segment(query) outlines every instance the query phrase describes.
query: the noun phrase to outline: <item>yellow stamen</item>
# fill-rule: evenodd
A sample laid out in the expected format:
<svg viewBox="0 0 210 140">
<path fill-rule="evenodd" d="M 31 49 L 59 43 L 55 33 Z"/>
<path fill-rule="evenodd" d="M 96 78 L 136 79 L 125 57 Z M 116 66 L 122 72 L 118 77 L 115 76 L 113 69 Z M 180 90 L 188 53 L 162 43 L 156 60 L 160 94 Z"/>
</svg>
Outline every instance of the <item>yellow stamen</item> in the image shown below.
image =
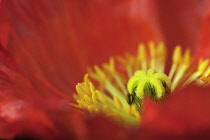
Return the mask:
<svg viewBox="0 0 210 140">
<path fill-rule="evenodd" d="M 174 49 L 172 60 L 173 60 L 173 64 L 170 71 L 169 76 L 169 77 L 172 81 L 172 79 L 176 70 L 181 59 L 181 47 L 180 46 L 176 46 L 175 51 Z"/>
<path fill-rule="evenodd" d="M 198 63 L 197 71 L 194 72 L 188 79 L 184 84 L 184 86 L 195 81 L 199 79 L 200 79 L 202 78 L 198 78 L 203 74 L 204 74 L 204 73 L 206 69 L 209 65 L 209 59 L 206 60 L 202 61 L 204 60 L 200 60 L 199 65 Z"/>
<path fill-rule="evenodd" d="M 178 85 L 183 77 L 183 76 L 188 68 L 189 68 L 191 62 L 191 58 L 190 51 L 188 48 L 185 52 L 184 56 L 182 57 L 183 56 L 178 56 L 182 59 L 179 59 L 178 64 L 179 62 L 179 66 L 177 70 L 173 80 L 172 81 L 172 91 L 175 90 L 175 89 Z"/>
<path fill-rule="evenodd" d="M 105 104 L 107 101 L 106 97 L 103 95 L 104 94 L 99 91 L 97 90 L 95 91 L 97 95 L 97 99 L 101 102 Z"/>
<path fill-rule="evenodd" d="M 139 46 L 137 59 L 140 61 L 142 70 L 146 71 L 147 69 L 147 62 L 146 59 L 147 61 L 146 54 L 148 52 L 146 52 L 144 44 L 140 44 Z"/>
<path fill-rule="evenodd" d="M 156 62 L 155 55 L 156 55 L 155 46 L 154 42 L 150 42 L 149 44 L 150 54 L 150 58 L 151 62 L 150 60 L 151 68 L 151 69 L 155 69 L 155 60 Z"/>
<path fill-rule="evenodd" d="M 208 86 L 206 85 L 210 85 L 210 75 L 207 77 L 203 77 L 201 80 L 203 81 L 203 85 Z"/>
<path fill-rule="evenodd" d="M 158 47 L 156 51 L 156 62 L 155 69 L 158 71 L 156 72 L 160 72 L 163 73 L 165 68 L 166 53 L 165 45 L 163 43 L 159 43 Z"/>
<path fill-rule="evenodd" d="M 114 102 L 117 109 L 121 110 L 123 106 L 122 105 L 121 101 L 116 97 L 114 97 Z"/>
</svg>

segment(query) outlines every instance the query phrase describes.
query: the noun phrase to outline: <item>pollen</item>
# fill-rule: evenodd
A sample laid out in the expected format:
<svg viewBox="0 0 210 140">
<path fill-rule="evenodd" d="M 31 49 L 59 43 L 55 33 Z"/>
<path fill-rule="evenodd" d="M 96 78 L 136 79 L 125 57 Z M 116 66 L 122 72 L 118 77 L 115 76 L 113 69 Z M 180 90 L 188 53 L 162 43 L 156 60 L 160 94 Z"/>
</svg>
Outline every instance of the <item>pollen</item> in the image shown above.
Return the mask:
<svg viewBox="0 0 210 140">
<path fill-rule="evenodd" d="M 144 98 L 150 98 L 155 102 L 162 102 L 166 99 L 168 95 L 172 94 L 191 84 L 195 84 L 199 86 L 210 86 L 210 63 L 209 59 L 200 59 L 199 62 L 194 61 L 191 55 L 190 49 L 183 50 L 181 46 L 176 46 L 172 54 L 168 55 L 172 57 L 167 57 L 167 52 L 164 43 L 155 44 L 154 42 L 150 42 L 148 45 L 140 44 L 137 51 L 137 55 L 126 54 L 125 56 L 111 57 L 109 62 L 101 65 L 103 66 L 94 66 L 88 69 L 89 72 L 84 76 L 84 80 L 76 85 L 76 94 L 74 94 L 75 103 L 70 104 L 78 108 L 89 111 L 88 112 L 92 115 L 100 114 L 118 123 L 125 125 L 138 125 L 141 123 L 144 112 Z M 168 71 L 164 70 L 167 65 Z"/>
</svg>

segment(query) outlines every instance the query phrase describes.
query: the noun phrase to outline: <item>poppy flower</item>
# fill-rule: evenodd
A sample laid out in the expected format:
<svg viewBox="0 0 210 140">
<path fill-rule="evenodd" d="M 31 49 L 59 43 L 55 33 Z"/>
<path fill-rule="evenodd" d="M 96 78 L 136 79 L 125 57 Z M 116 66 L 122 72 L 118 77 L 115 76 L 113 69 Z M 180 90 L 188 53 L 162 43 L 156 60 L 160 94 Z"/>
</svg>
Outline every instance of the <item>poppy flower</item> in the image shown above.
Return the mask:
<svg viewBox="0 0 210 140">
<path fill-rule="evenodd" d="M 156 1 L 151 0 L 147 1 L 125 0 L 114 1 L 110 0 L 103 1 L 91 0 L 92 1 L 64 0 L 58 1 L 54 0 L 36 1 L 12 0 L 8 1 L 4 0 L 0 3 L 2 9 L 1 18 L 1 63 L 0 67 L 1 77 L 0 137 L 6 139 L 24 137 L 39 139 L 115 139 L 166 138 L 175 136 L 181 138 L 208 136 L 209 114 L 208 108 L 210 97 L 208 93 L 209 88 L 202 88 L 208 84 L 208 72 L 209 29 L 208 1 L 195 1 L 186 0 L 182 3 L 172 0 L 168 2 L 160 0 Z M 161 74 L 160 79 L 153 79 L 154 83 L 149 83 L 156 88 L 147 88 L 141 97 L 136 91 L 137 98 L 125 92 L 133 90 L 133 86 L 125 87 L 128 77 L 132 77 L 135 70 L 144 69 L 144 65 L 146 70 L 152 68 L 148 73 L 163 72 L 165 68 L 169 76 Z M 115 58 L 111 58 L 109 63 L 105 63 L 103 69 L 97 66 L 89 70 L 89 76 L 92 80 L 86 75 L 82 84 L 82 79 L 86 72 L 87 67 L 104 63 L 111 56 L 121 55 L 127 52 L 131 53 L 123 57 L 118 57 L 119 61 L 114 66 Z M 197 87 L 188 85 L 196 82 L 203 86 Z M 139 42 L 143 44 L 139 45 L 139 55 L 135 56 Z M 122 96 L 117 93 L 119 89 L 126 93 Z M 190 60 L 193 58 L 197 59 L 203 57 L 200 62 Z M 103 94 L 104 90 L 107 93 L 113 93 L 114 99 L 108 94 Z M 172 81 L 171 85 L 166 83 L 168 77 Z M 151 90 L 161 88 L 158 92 L 151 92 Z M 126 96 L 130 96 L 130 103 L 126 100 Z M 166 100 L 158 104 L 159 98 Z M 148 92 L 148 98 L 143 98 L 146 92 Z M 98 107 L 93 105 L 99 103 L 103 105 Z M 150 48 L 144 47 L 149 42 Z M 179 43 L 182 47 L 174 48 Z M 183 56 L 181 50 L 186 50 Z M 128 108 L 126 114 L 124 107 Z M 171 65 L 173 70 L 170 75 Z M 143 82 L 137 81 L 138 85 Z M 75 106 L 83 109 L 78 110 Z M 191 54 L 187 47 L 193 52 Z M 73 96 L 79 104 L 74 101 Z M 171 94 L 170 90 L 175 91 Z M 105 106 L 104 110 L 100 109 Z"/>
</svg>

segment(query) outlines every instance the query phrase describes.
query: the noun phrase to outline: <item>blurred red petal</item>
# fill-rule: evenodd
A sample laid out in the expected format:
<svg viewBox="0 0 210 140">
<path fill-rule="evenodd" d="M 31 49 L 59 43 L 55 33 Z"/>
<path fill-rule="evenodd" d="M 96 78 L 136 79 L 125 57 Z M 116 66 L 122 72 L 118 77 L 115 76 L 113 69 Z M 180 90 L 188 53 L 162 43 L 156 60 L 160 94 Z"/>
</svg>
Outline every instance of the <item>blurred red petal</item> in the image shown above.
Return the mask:
<svg viewBox="0 0 210 140">
<path fill-rule="evenodd" d="M 80 81 L 88 65 L 102 62 L 112 55 L 116 55 L 129 50 L 135 51 L 137 44 L 141 41 L 156 40 L 160 40 L 161 38 L 158 25 L 155 18 L 156 14 L 153 10 L 154 6 L 152 1 L 145 2 L 132 0 L 128 1 L 119 1 L 113 2 L 112 0 L 104 1 L 65 1 L 43 1 L 37 2 L 31 0 L 27 1 L 19 0 L 18 2 L 14 0 L 9 1 L 5 1 L 6 9 L 10 20 L 16 33 L 12 38 L 13 42 L 10 42 L 9 46 L 9 50 L 17 63 L 19 67 L 21 67 L 30 79 L 34 81 L 43 78 L 59 90 L 66 92 L 72 91 L 76 82 Z M 136 5 L 143 7 L 139 9 Z"/>
<path fill-rule="evenodd" d="M 88 132 L 87 139 L 94 140 L 99 140 L 97 139 L 104 140 L 112 139 L 121 140 L 125 140 L 129 139 L 129 128 L 126 127 L 122 125 L 121 127 L 119 124 L 116 124 L 110 120 L 106 120 L 108 119 L 101 116 L 95 116 L 93 117 L 86 118 L 86 124 L 88 127 Z"/>
<path fill-rule="evenodd" d="M 3 46 L 6 47 L 8 43 L 9 34 L 11 30 L 11 28 L 9 24 L 10 23 L 5 22 L 4 23 L 0 23 L 0 32 L 1 30 L 0 35 L 0 41 Z"/>
<path fill-rule="evenodd" d="M 209 40 L 210 36 L 210 10 L 204 19 L 203 23 L 202 24 L 202 29 L 200 35 L 200 40 L 199 45 L 197 49 L 197 57 L 208 58 L 210 57 L 210 38 Z"/>
<path fill-rule="evenodd" d="M 1 2 L 3 1 L 0 1 L 0 42 L 2 46 L 3 44 L 3 47 L 6 47 L 8 42 L 9 36 L 10 31 L 11 33 L 11 28 L 10 24 L 7 19 L 6 13 L 4 12 L 2 3 Z"/>
<path fill-rule="evenodd" d="M 164 104 L 160 105 L 159 105 L 149 102 L 146 103 L 145 111 L 143 117 L 143 127 L 149 128 L 154 131 L 157 131 L 161 133 L 165 133 L 178 136 L 195 133 L 200 134 L 198 133 L 204 132 L 210 129 L 210 112 L 209 108 L 210 104 L 210 93 L 209 95 L 210 88 L 206 88 L 191 86 L 190 86 L 181 91 L 173 94 Z"/>
<path fill-rule="evenodd" d="M 96 63 L 99 64 L 107 60 L 109 56 L 119 55 L 126 52 L 136 52 L 136 49 L 139 42 L 147 42 L 152 40 L 157 41 L 162 40 L 162 37 L 156 16 L 155 6 L 152 0 L 145 1 L 143 0 L 125 0 L 121 1 L 103 0 L 101 1 L 93 0 L 86 2 L 75 2 L 77 6 L 74 7 L 75 13 L 79 13 L 79 17 L 74 20 L 75 24 L 77 25 L 76 28 L 79 34 L 79 38 L 82 40 L 81 49 L 84 49 L 88 62 L 92 65 Z M 82 10 L 78 9 L 81 8 Z"/>
<path fill-rule="evenodd" d="M 8 139 L 12 139 L 16 136 L 20 136 L 38 139 L 68 139 L 73 138 L 80 137 L 86 133 L 81 129 L 84 127 L 82 123 L 83 121 L 79 114 L 72 110 L 69 105 L 69 101 L 56 98 L 54 100 L 50 99 L 46 99 L 35 96 L 33 100 L 23 100 L 19 98 L 15 97 L 11 97 L 11 95 L 7 96 L 1 96 L 0 105 L 0 138 Z M 4 89 L 0 94 L 7 93 Z M 75 124 L 76 121 L 80 122 Z M 15 89 L 9 89 L 12 90 L 17 90 Z"/>
<path fill-rule="evenodd" d="M 199 34 L 201 27 L 201 23 L 205 14 L 208 9 L 210 5 L 208 0 L 201 0 L 203 1 L 195 0 L 187 0 L 181 1 L 173 0 L 167 1 L 169 0 L 159 0 L 157 1 L 159 17 L 160 24 L 163 30 L 164 37 L 167 45 L 170 48 L 174 48 L 175 45 L 182 45 L 182 47 L 187 48 L 192 48 L 193 50 L 197 47 L 199 39 Z M 171 53 L 173 49 L 170 49 L 170 53 Z"/>
<path fill-rule="evenodd" d="M 16 99 L 12 98 L 14 99 L 7 99 L 2 102 L 1 101 L 0 116 L 1 120 L 0 129 L 0 137 L 6 139 L 11 139 L 18 135 L 30 135 L 34 137 L 36 136 L 38 138 L 43 137 L 47 138 L 48 137 L 58 137 L 58 133 L 57 135 L 53 125 L 47 117 L 45 113 L 40 110 L 38 110 L 33 106 L 29 103 L 26 102 L 22 100 Z M 49 134 L 53 133 L 53 136 Z"/>
<path fill-rule="evenodd" d="M 46 139 L 56 139 L 60 138 L 67 139 L 80 136 L 79 132 L 77 127 L 81 128 L 82 122 L 79 126 L 73 126 L 75 120 L 83 122 L 79 114 L 75 116 L 75 112 L 71 108 L 69 104 L 70 100 L 69 96 L 64 94 L 56 93 L 56 90 L 51 91 L 51 96 L 50 93 L 46 94 L 33 87 L 32 83 L 16 72 L 13 71 L 9 68 L 1 64 L 0 69 L 0 130 L 0 138 L 5 138 L 10 139 L 15 137 L 13 136 L 26 136 L 31 138 Z"/>
<path fill-rule="evenodd" d="M 80 52 L 81 52 L 77 47 L 77 41 L 75 38 L 75 32 L 72 26 L 71 19 L 65 14 L 68 14 L 67 8 L 62 8 L 66 5 L 57 1 L 52 2 L 46 2 L 23 1 L 5 1 L 6 9 L 10 9 L 8 12 L 8 16 L 16 32 L 12 34 L 10 43 L 8 49 L 16 62 L 30 80 L 35 81 L 43 81 L 50 86 L 62 91 L 65 92 L 73 91 L 75 81 L 78 81 L 79 77 L 81 78 L 84 72 L 85 67 L 87 66 Z"/>
</svg>

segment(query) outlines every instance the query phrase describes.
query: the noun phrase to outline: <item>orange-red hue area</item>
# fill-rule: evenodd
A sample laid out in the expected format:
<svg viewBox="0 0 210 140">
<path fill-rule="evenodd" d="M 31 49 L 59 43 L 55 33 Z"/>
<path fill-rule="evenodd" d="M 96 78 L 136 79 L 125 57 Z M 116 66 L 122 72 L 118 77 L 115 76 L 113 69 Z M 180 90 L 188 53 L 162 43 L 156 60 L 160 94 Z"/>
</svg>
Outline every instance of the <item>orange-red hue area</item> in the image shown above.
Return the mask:
<svg viewBox="0 0 210 140">
<path fill-rule="evenodd" d="M 89 117 L 76 111 L 68 105 L 77 82 L 82 81 L 83 75 L 86 71 L 87 66 L 101 63 L 108 60 L 109 56 L 118 55 L 128 51 L 134 53 L 139 42 L 156 41 L 164 41 L 169 46 L 168 50 L 171 51 L 175 45 L 179 44 L 183 46 L 192 48 L 195 54 L 201 55 L 207 57 L 209 48 L 209 17 L 206 13 L 210 3 L 206 0 L 185 0 L 181 2 L 176 0 L 82 0 L 35 0 L 2 0 L 0 6 L 0 50 L 0 138 L 4 138 L 11 139 L 18 136 L 40 139 L 131 139 L 147 138 L 156 139 L 183 135 L 183 139 L 190 136 L 197 137 L 201 136 L 205 137 L 208 129 L 210 114 L 208 110 L 210 95 L 206 93 L 209 89 L 203 89 L 192 87 L 175 94 L 163 105 L 155 105 L 150 102 L 146 103 L 144 120 L 141 128 L 129 128 L 117 125 L 102 117 Z M 201 36 L 201 43 L 198 41 Z"/>
<path fill-rule="evenodd" d="M 197 47 L 197 51 L 198 53 L 197 52 L 198 57 L 205 57 L 203 58 L 208 57 L 209 59 L 210 55 L 210 38 L 209 40 L 210 32 L 210 9 L 209 11 L 205 17 L 202 23 L 202 28 L 200 38 L 200 43 L 198 49 Z"/>
</svg>

